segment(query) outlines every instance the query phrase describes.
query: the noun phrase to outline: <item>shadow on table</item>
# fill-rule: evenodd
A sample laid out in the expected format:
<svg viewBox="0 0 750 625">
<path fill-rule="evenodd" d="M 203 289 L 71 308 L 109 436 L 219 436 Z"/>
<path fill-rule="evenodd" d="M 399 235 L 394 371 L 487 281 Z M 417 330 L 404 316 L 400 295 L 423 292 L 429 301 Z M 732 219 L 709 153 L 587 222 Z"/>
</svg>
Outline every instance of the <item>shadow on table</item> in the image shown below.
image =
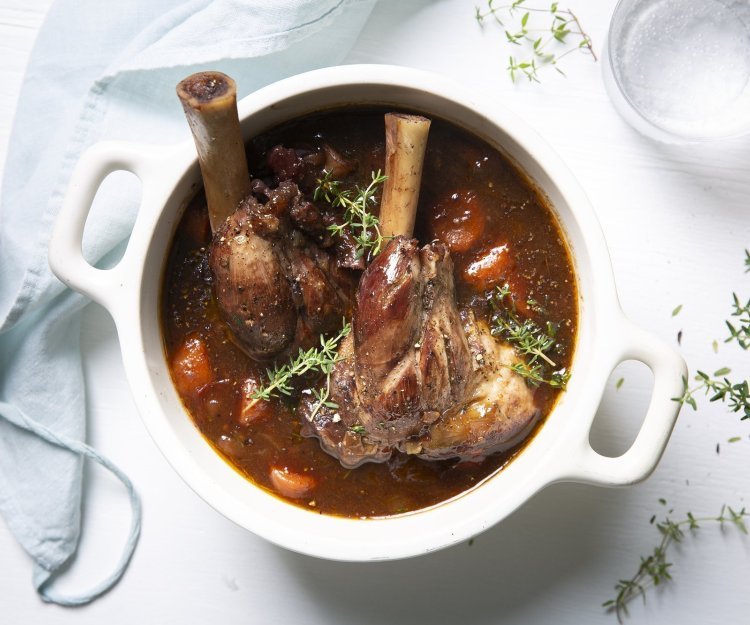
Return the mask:
<svg viewBox="0 0 750 625">
<path fill-rule="evenodd" d="M 628 508 L 629 493 L 571 484 L 560 484 L 548 488 L 503 522 L 476 538 L 472 544 L 464 543 L 436 553 L 401 561 L 376 563 L 345 563 L 325 561 L 295 554 L 279 549 L 279 558 L 288 564 L 291 575 L 297 579 L 300 587 L 292 592 L 308 593 L 310 609 L 321 622 L 370 624 L 375 623 L 400 623 L 461 624 L 497 623 L 500 615 L 509 616 L 517 609 L 544 596 L 546 591 L 563 582 L 580 568 L 588 568 L 599 556 L 604 536 L 595 529 Z"/>
<path fill-rule="evenodd" d="M 645 154 L 652 153 L 656 158 L 651 167 L 670 173 L 686 174 L 682 178 L 685 184 L 689 185 L 699 192 L 707 192 L 709 196 L 720 197 L 730 189 L 745 188 L 747 173 L 750 169 L 750 133 L 740 137 L 688 144 L 668 144 L 647 138 L 630 129 Z M 725 205 L 708 205 L 705 209 L 714 211 Z"/>
</svg>

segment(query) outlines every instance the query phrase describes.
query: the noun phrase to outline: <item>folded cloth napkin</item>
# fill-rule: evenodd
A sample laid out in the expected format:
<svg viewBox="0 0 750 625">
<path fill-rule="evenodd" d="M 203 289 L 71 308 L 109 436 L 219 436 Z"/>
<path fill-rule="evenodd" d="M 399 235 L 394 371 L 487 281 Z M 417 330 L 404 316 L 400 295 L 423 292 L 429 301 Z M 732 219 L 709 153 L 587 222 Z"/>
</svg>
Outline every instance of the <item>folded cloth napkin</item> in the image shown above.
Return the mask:
<svg viewBox="0 0 750 625">
<path fill-rule="evenodd" d="M 130 558 L 140 530 L 140 504 L 128 477 L 86 444 L 84 392 L 80 352 L 80 314 L 87 301 L 68 290 L 51 274 L 47 262 L 47 244 L 74 164 L 87 145 L 104 138 L 164 143 L 187 139 L 189 133 L 173 87 L 186 74 L 203 69 L 218 69 L 235 77 L 241 95 L 285 76 L 340 62 L 354 43 L 376 0 L 134 0 L 113 3 L 97 0 L 57 0 L 50 10 L 31 55 L 10 140 L 0 202 L 0 514 L 34 563 L 33 582 L 43 600 L 66 605 L 85 604 L 109 589 L 119 579 Z M 133 508 L 131 533 L 116 571 L 90 591 L 76 596 L 64 596 L 53 587 L 56 576 L 76 551 L 80 530 L 83 458 L 99 461 L 126 485 Z M 112 176 L 98 193 L 84 235 L 84 253 L 89 261 L 103 267 L 115 259 L 132 225 L 139 200 L 127 177 Z"/>
</svg>

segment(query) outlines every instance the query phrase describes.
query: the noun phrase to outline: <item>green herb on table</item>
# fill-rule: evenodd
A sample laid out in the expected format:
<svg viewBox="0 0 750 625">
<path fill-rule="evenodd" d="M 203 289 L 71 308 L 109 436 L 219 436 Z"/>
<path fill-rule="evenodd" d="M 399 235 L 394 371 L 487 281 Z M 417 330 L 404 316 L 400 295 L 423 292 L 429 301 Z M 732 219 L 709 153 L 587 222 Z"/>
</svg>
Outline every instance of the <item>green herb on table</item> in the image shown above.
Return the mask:
<svg viewBox="0 0 750 625">
<path fill-rule="evenodd" d="M 524 77 L 533 82 L 540 82 L 538 73 L 545 68 L 552 67 L 561 74 L 565 75 L 559 66 L 561 59 L 576 51 L 584 51 L 597 60 L 590 37 L 583 29 L 577 16 L 569 9 L 560 9 L 556 1 L 547 7 L 526 5 L 526 0 L 515 0 L 510 3 L 502 4 L 495 0 L 487 0 L 486 8 L 475 7 L 475 19 L 483 27 L 486 19 L 491 19 L 503 29 L 506 42 L 523 50 L 524 56 L 520 57 L 510 56 L 508 70 L 511 80 L 515 81 L 517 77 Z"/>
<path fill-rule="evenodd" d="M 639 568 L 631 578 L 621 580 L 614 586 L 615 596 L 601 605 L 609 611 L 614 612 L 619 622 L 622 623 L 624 617 L 628 616 L 628 605 L 635 599 L 641 597 L 645 603 L 647 589 L 657 586 L 662 586 L 672 580 L 672 571 L 673 563 L 668 560 L 668 551 L 673 544 L 682 542 L 686 536 L 686 530 L 691 533 L 701 528 L 701 523 L 718 523 L 722 528 L 727 524 L 731 524 L 744 534 L 749 534 L 745 521 L 750 515 L 743 507 L 739 512 L 723 504 L 718 516 L 695 518 L 689 511 L 684 519 L 677 521 L 666 518 L 656 526 L 662 538 L 651 554 L 646 557 L 641 557 Z"/>
<path fill-rule="evenodd" d="M 726 377 L 732 372 L 728 367 L 717 370 L 712 376 L 698 370 L 693 379 L 698 383 L 690 388 L 687 378 L 683 377 L 684 390 L 682 395 L 671 399 L 685 405 L 685 403 L 697 411 L 697 403 L 695 395 L 701 392 L 708 397 L 710 402 L 720 401 L 726 404 L 731 412 L 743 413 L 741 420 L 750 419 L 750 385 L 748 381 L 734 382 Z"/>
<path fill-rule="evenodd" d="M 745 253 L 746 257 L 745 258 L 745 264 L 746 270 L 745 268 L 745 273 L 750 273 L 750 250 L 745 249 Z"/>
<path fill-rule="evenodd" d="M 682 542 L 688 531 L 693 532 L 699 528 L 699 523 L 717 523 L 722 526 L 729 523 L 735 525 L 742 533 L 747 534 L 746 520 L 750 515 L 744 507 L 738 511 L 724 505 L 717 517 L 696 518 L 689 512 L 684 520 L 674 521 L 668 518 L 656 525 L 663 538 L 648 557 L 641 557 L 640 565 L 633 578 L 620 580 L 615 586 L 616 596 L 602 605 L 616 614 L 620 623 L 628 613 L 628 604 L 640 596 L 645 601 L 647 589 L 672 581 L 671 572 L 673 565 L 667 558 L 667 553 L 671 545 Z M 691 387 L 687 378 L 683 378 L 684 389 L 682 395 L 672 399 L 682 404 L 686 404 L 697 410 L 696 395 L 702 393 L 709 397 L 709 402 L 722 401 L 731 411 L 743 413 L 742 419 L 750 419 L 750 384 L 749 380 L 731 381 L 728 377 L 732 371 L 727 367 L 722 367 L 710 375 L 699 370 L 694 377 L 696 384 Z M 736 340 L 743 349 L 748 349 L 741 342 L 747 338 L 747 334 L 741 334 L 741 328 L 736 328 L 727 322 L 732 335 L 726 342 Z M 735 311 L 732 315 L 740 318 L 739 323 L 744 325 L 748 321 L 742 316 L 748 313 L 734 295 Z M 728 439 L 729 444 L 738 442 L 742 437 L 736 436 Z M 745 263 L 750 269 L 750 255 L 746 249 Z M 713 352 L 718 353 L 718 340 L 712 342 Z M 716 443 L 716 454 L 720 454 L 720 444 Z M 652 517 L 651 524 L 656 520 Z M 664 505 L 666 501 L 659 500 Z"/>
<path fill-rule="evenodd" d="M 624 378 L 620 377 L 622 378 L 619 378 L 615 385 L 616 390 L 619 390 L 622 386 L 624 383 Z"/>
<path fill-rule="evenodd" d="M 351 325 L 346 321 L 340 332 L 334 337 L 327 339 L 321 335 L 320 340 L 320 347 L 314 347 L 305 351 L 300 348 L 298 355 L 286 364 L 282 365 L 277 365 L 272 369 L 267 370 L 267 382 L 252 393 L 251 399 L 267 401 L 280 395 L 289 396 L 294 392 L 293 380 L 308 373 L 315 372 L 330 375 L 334 365 L 340 360 L 337 350 L 339 342 L 351 332 Z"/>
<path fill-rule="evenodd" d="M 750 419 L 750 380 L 731 380 L 727 377 L 731 372 L 730 368 L 723 367 L 715 371 L 712 376 L 702 371 L 698 371 L 694 377 L 695 385 L 691 387 L 687 378 L 683 378 L 683 392 L 681 396 L 672 399 L 683 405 L 687 404 L 695 410 L 698 408 L 696 395 L 702 393 L 709 398 L 710 403 L 718 401 L 726 404 L 731 412 L 742 413 L 741 420 Z M 730 336 L 725 340 L 726 344 L 734 340 L 744 350 L 750 349 L 750 300 L 747 304 L 742 305 L 737 295 L 733 293 L 734 309 L 730 316 L 738 318 L 733 324 L 730 320 L 725 322 L 730 331 Z M 718 343 L 714 339 L 713 344 L 714 352 L 718 352 Z M 745 250 L 747 257 L 749 251 Z"/>
<path fill-rule="evenodd" d="M 570 376 L 566 369 L 550 370 L 557 366 L 550 356 L 557 347 L 555 324 L 548 322 L 544 331 L 531 319 L 521 320 L 518 316 L 510 289 L 507 284 L 501 287 L 497 287 L 487 294 L 491 312 L 490 329 L 493 336 L 502 338 L 513 346 L 518 355 L 522 357 L 522 361 L 509 366 L 511 370 L 524 377 L 529 385 L 536 387 L 544 383 L 554 388 L 565 389 Z"/>
<path fill-rule="evenodd" d="M 680 304 L 674 308 L 671 316 L 674 317 L 678 315 L 681 311 L 684 305 Z"/>
<path fill-rule="evenodd" d="M 374 256 L 380 252 L 384 239 L 380 231 L 380 223 L 378 217 L 368 210 L 371 205 L 376 206 L 378 202 L 376 195 L 378 189 L 383 183 L 388 178 L 379 171 L 371 173 L 371 181 L 365 189 L 358 186 L 351 188 L 344 188 L 343 183 L 332 178 L 332 172 L 325 171 L 323 178 L 319 179 L 313 197 L 316 201 L 323 199 L 333 207 L 344 209 L 344 223 L 329 225 L 328 230 L 339 237 L 346 228 L 350 231 L 356 243 L 357 258 L 367 254 Z"/>
<path fill-rule="evenodd" d="M 733 322 L 728 320 L 725 322 L 731 335 L 723 342 L 728 343 L 734 340 L 744 350 L 750 349 L 750 299 L 743 305 L 736 293 L 733 293 L 733 311 L 730 316 L 737 319 Z"/>
</svg>

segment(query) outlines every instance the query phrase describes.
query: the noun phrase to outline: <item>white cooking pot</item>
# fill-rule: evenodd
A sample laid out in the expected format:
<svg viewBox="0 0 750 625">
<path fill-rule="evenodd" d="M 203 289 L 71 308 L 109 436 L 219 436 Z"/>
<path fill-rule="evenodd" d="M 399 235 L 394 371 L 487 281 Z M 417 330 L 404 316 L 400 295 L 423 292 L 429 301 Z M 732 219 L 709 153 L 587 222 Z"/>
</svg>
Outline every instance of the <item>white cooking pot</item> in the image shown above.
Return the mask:
<svg viewBox="0 0 750 625">
<path fill-rule="evenodd" d="M 245 140 L 277 124 L 320 109 L 349 104 L 379 104 L 420 111 L 458 124 L 493 144 L 518 165 L 549 198 L 572 251 L 579 284 L 579 327 L 569 387 L 532 441 L 511 464 L 474 489 L 429 509 L 391 518 L 363 520 L 320 515 L 285 502 L 247 481 L 217 454 L 192 423 L 173 386 L 166 363 L 159 316 L 161 282 L 171 239 L 186 202 L 201 181 L 193 141 L 169 148 L 108 142 L 92 146 L 78 161 L 50 246 L 49 263 L 60 280 L 106 307 L 116 322 L 127 377 L 137 406 L 148 431 L 177 473 L 207 502 L 236 523 L 277 544 L 302 553 L 338 560 L 362 561 L 400 558 L 433 551 L 469 538 L 503 519 L 543 487 L 558 481 L 575 481 L 619 487 L 641 481 L 653 471 L 666 445 L 681 406 L 670 398 L 681 395 L 687 365 L 671 347 L 630 323 L 620 310 L 603 234 L 587 197 L 562 161 L 529 127 L 499 105 L 476 102 L 467 89 L 437 76 L 405 68 L 373 65 L 351 65 L 309 72 L 263 88 L 238 103 Z M 589 432 L 608 377 L 617 364 L 631 358 L 649 365 L 654 375 L 653 395 L 638 435 L 630 449 L 618 458 L 603 457 L 590 447 Z M 102 179 L 115 170 L 132 171 L 143 182 L 142 204 L 124 256 L 116 267 L 104 271 L 93 267 L 81 256 L 81 238 L 90 206 Z"/>
</svg>

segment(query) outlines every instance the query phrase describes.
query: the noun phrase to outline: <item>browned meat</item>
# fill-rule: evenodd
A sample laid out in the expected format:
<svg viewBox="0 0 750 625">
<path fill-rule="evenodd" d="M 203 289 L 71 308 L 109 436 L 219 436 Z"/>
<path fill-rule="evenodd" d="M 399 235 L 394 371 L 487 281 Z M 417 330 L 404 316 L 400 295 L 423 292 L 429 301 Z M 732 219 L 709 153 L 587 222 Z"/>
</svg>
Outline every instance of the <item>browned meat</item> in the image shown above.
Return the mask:
<svg viewBox="0 0 750 625">
<path fill-rule="evenodd" d="M 290 214 L 305 201 L 296 184 L 290 181 L 282 181 L 274 190 L 254 183 L 253 188 L 267 200 L 262 204 L 251 194 L 214 234 L 209 254 L 209 261 L 214 280 L 216 300 L 226 322 L 245 351 L 254 359 L 271 359 L 294 352 L 300 347 L 317 341 L 320 334 L 332 332 L 340 326 L 342 318 L 350 314 L 353 279 L 349 273 L 339 268 L 332 256 L 309 240 L 301 231 L 293 227 Z"/>
<path fill-rule="evenodd" d="M 538 414 L 532 394 L 522 379 L 507 367 L 519 360 L 510 347 L 500 345 L 471 314 L 460 315 L 455 302 L 452 261 L 444 244 L 436 242 L 419 249 L 415 240 L 396 236 L 363 274 L 359 284 L 352 334 L 340 348 L 341 359 L 331 375 L 330 399 L 339 406 L 336 410 L 320 406 L 312 396 L 301 403 L 305 435 L 320 438 L 323 448 L 349 467 L 369 461 L 384 461 L 396 450 L 430 459 L 458 458 L 477 459 L 515 444 L 531 429 Z"/>
<path fill-rule="evenodd" d="M 431 459 L 444 459 L 458 456 L 463 459 L 483 459 L 487 454 L 507 449 L 524 440 L 535 424 L 539 416 L 539 411 L 533 400 L 533 394 L 523 379 L 508 367 L 520 361 L 512 347 L 498 343 L 484 323 L 475 320 L 473 313 L 462 313 L 463 328 L 469 342 L 469 346 L 474 357 L 474 370 L 465 397 L 447 411 L 431 426 L 427 435 L 420 440 L 421 449 L 418 453 L 421 457 Z"/>
<path fill-rule="evenodd" d="M 351 273 L 341 269 L 330 254 L 312 243 L 298 231 L 292 230 L 289 236 L 288 244 L 281 248 L 281 252 L 287 263 L 287 274 L 291 282 L 294 299 L 305 328 L 312 333 L 313 342 L 318 343 L 320 334 L 332 333 L 341 328 L 342 319 L 350 317 L 355 283 Z"/>
<path fill-rule="evenodd" d="M 469 371 L 471 357 L 466 339 L 460 329 L 460 322 L 456 308 L 450 257 L 442 243 L 433 243 L 419 250 L 415 240 L 396 236 L 387 246 L 362 277 L 357 296 L 357 311 L 353 326 L 356 351 L 356 369 L 361 399 L 369 417 L 365 425 L 373 438 L 393 445 L 420 433 L 424 425 L 431 422 L 462 398 Z"/>
<path fill-rule="evenodd" d="M 303 391 L 299 411 L 302 416 L 302 436 L 318 437 L 323 449 L 338 459 L 344 467 L 353 468 L 365 462 L 381 462 L 387 460 L 392 454 L 393 448 L 361 435 L 361 423 L 365 416 L 358 394 L 354 368 L 354 339 L 351 334 L 342 341 L 338 353 L 341 359 L 332 373 L 330 383 L 330 392 L 332 396 L 346 399 L 347 404 L 340 404 L 339 410 L 320 405 L 310 390 Z"/>
<path fill-rule="evenodd" d="M 329 172 L 336 179 L 342 178 L 356 169 L 356 163 L 345 158 L 328 145 L 324 144 L 321 152 L 312 152 L 299 149 L 286 148 L 280 145 L 273 147 L 267 155 L 266 162 L 280 188 L 286 185 L 294 185 L 295 190 L 302 189 L 311 192 L 325 172 Z M 357 244 L 348 229 L 335 236 L 331 235 L 329 226 L 343 224 L 343 210 L 333 209 L 327 204 L 317 204 L 304 198 L 301 194 L 297 192 L 297 196 L 290 205 L 289 214 L 294 226 L 310 236 L 320 248 L 332 249 L 339 268 L 365 270 L 365 259 L 357 251 Z M 251 184 L 252 191 L 258 195 L 268 196 L 272 191 L 263 181 L 255 179 Z"/>
<path fill-rule="evenodd" d="M 345 229 L 335 236 L 332 241 L 334 248 L 337 262 L 340 267 L 345 268 L 359 270 L 364 270 L 366 265 L 364 256 L 359 249 L 354 237 L 349 229 Z M 327 227 L 333 225 L 341 225 L 344 221 L 342 215 L 331 212 L 322 213 L 323 222 Z"/>
<path fill-rule="evenodd" d="M 288 148 L 277 144 L 267 153 L 266 163 L 274 175 L 276 182 L 281 182 L 291 180 L 306 188 L 313 188 L 328 161 L 328 157 L 325 153 L 308 150 Z"/>
<path fill-rule="evenodd" d="M 241 207 L 225 221 L 215 234 L 211 246 L 209 262 L 214 279 L 214 289 L 216 298 L 225 320 L 249 355 L 258 359 L 270 358 L 288 348 L 295 336 L 297 325 L 297 311 L 294 305 L 292 291 L 278 247 L 278 242 L 267 236 L 271 232 L 278 233 L 278 220 L 257 210 L 246 200 Z"/>
</svg>

